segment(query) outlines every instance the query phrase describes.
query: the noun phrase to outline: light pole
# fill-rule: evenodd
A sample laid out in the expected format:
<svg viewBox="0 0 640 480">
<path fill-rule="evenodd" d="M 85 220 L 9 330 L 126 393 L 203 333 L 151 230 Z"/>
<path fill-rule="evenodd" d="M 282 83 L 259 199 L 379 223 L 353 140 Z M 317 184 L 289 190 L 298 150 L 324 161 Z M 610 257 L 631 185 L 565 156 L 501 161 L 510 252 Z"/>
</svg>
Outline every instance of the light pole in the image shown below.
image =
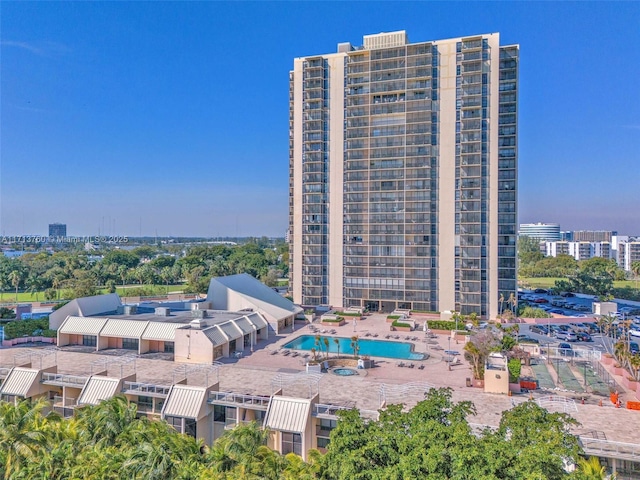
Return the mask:
<svg viewBox="0 0 640 480">
<path fill-rule="evenodd" d="M 448 342 L 448 370 L 451 371 L 451 338 L 449 335 Z"/>
</svg>

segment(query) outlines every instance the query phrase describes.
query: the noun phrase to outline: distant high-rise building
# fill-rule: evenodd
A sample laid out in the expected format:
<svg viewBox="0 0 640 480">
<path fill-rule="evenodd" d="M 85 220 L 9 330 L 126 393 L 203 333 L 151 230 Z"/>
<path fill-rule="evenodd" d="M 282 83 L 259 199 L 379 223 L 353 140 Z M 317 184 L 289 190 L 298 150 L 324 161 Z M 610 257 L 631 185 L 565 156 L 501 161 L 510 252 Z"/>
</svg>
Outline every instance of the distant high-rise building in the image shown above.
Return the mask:
<svg viewBox="0 0 640 480">
<path fill-rule="evenodd" d="M 612 242 L 612 237 L 617 235 L 617 231 L 573 231 L 573 241 L 580 242 Z"/>
<path fill-rule="evenodd" d="M 520 224 L 518 232 L 520 236 L 527 236 L 538 240 L 541 242 L 552 242 L 561 240 L 560 225 L 556 223 L 535 223 L 533 224 Z"/>
<path fill-rule="evenodd" d="M 364 36 L 364 46 L 354 48 L 348 43 L 339 44 L 337 53 L 296 58 L 290 77 L 290 280 L 295 302 L 308 305 L 354 306 L 386 311 L 401 308 L 431 311 L 456 311 L 495 317 L 501 293 L 507 299 L 516 289 L 517 163 L 517 105 L 519 46 L 501 46 L 498 33 L 410 44 L 404 31 Z"/>
<path fill-rule="evenodd" d="M 67 233 L 67 228 L 66 224 L 56 223 L 52 223 L 54 224 L 49 224 L 49 237 L 66 237 Z"/>
</svg>

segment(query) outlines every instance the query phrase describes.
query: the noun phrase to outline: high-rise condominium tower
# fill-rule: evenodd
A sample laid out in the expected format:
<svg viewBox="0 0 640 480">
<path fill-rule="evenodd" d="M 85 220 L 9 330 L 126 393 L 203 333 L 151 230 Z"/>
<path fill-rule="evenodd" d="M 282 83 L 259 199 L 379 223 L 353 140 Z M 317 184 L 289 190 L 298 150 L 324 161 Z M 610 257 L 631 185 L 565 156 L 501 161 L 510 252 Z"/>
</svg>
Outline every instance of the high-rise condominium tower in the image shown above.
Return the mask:
<svg viewBox="0 0 640 480">
<path fill-rule="evenodd" d="M 495 317 L 501 294 L 506 301 L 516 290 L 518 46 L 499 46 L 499 33 L 409 44 L 405 31 L 365 36 L 362 48 L 339 43 L 337 53 L 296 58 L 290 80 L 290 280 L 295 302 L 307 305 L 357 306 L 386 311 L 398 308 L 431 311 L 456 311 Z"/>
</svg>

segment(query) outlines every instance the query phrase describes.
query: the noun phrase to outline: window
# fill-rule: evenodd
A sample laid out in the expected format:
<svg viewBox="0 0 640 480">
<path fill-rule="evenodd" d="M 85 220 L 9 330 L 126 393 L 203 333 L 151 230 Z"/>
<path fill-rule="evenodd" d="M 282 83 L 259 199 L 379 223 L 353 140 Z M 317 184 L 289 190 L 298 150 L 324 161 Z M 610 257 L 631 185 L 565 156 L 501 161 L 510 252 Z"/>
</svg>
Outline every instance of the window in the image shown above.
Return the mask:
<svg viewBox="0 0 640 480">
<path fill-rule="evenodd" d="M 214 405 L 214 422 L 218 422 L 225 423 L 226 419 L 226 407 L 221 405 Z"/>
<path fill-rule="evenodd" d="M 134 350 L 138 350 L 139 340 L 137 339 L 132 339 L 124 338 L 123 340 L 122 347 L 123 349 Z"/>
<path fill-rule="evenodd" d="M 166 416 L 165 419 L 169 425 L 173 427 L 178 433 L 182 433 L 182 417 Z"/>
<path fill-rule="evenodd" d="M 153 399 L 150 397 L 143 396 L 139 396 L 138 399 L 137 405 L 138 411 L 143 412 L 152 411 L 153 409 Z"/>
<path fill-rule="evenodd" d="M 183 433 L 187 435 L 191 436 L 195 438 L 196 436 L 196 420 L 194 419 L 184 419 L 184 425 L 185 423 L 184 431 Z"/>
<path fill-rule="evenodd" d="M 96 346 L 97 342 L 97 340 L 96 336 L 90 335 L 84 335 L 83 338 L 82 345 L 87 346 Z"/>
<path fill-rule="evenodd" d="M 302 456 L 302 444 L 301 435 L 296 433 L 282 432 L 282 454 L 285 455 L 289 453 L 293 453 Z"/>
<path fill-rule="evenodd" d="M 175 346 L 174 342 L 170 342 L 166 341 L 165 343 L 164 341 L 164 352 L 167 353 L 174 353 L 175 351 Z"/>
</svg>

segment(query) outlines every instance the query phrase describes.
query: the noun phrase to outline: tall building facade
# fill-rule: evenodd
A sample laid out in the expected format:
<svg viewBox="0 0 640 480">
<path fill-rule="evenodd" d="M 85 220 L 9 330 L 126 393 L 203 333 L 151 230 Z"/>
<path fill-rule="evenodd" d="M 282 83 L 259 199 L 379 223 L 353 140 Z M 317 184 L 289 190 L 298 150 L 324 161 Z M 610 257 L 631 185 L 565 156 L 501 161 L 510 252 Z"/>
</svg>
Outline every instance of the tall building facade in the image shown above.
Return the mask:
<svg viewBox="0 0 640 480">
<path fill-rule="evenodd" d="M 54 224 L 49 224 L 48 228 L 49 230 L 49 237 L 66 237 L 67 233 L 67 226 L 66 224 L 56 223 L 52 223 Z"/>
<path fill-rule="evenodd" d="M 386 311 L 401 308 L 430 311 L 457 311 L 490 317 L 497 315 L 500 294 L 507 298 L 516 291 L 518 46 L 500 46 L 498 33 L 430 42 L 409 43 L 405 31 L 364 36 L 364 46 L 354 48 L 348 43 L 339 44 L 337 53 L 296 58 L 290 76 L 290 282 L 295 302 L 307 305 L 357 306 Z"/>
<path fill-rule="evenodd" d="M 561 236 L 560 225 L 556 223 L 536 223 L 532 224 L 520 224 L 519 229 L 519 236 L 526 236 L 542 241 L 548 242 L 561 241 Z"/>
</svg>

